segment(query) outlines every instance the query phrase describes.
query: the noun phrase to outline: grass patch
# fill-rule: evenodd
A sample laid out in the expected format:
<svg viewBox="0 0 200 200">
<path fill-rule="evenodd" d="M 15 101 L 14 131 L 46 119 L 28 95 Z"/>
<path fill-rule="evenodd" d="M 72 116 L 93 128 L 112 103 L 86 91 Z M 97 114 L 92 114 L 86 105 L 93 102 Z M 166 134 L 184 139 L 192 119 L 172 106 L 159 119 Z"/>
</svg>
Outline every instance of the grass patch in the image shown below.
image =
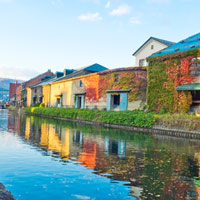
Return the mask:
<svg viewBox="0 0 200 200">
<path fill-rule="evenodd" d="M 168 128 L 172 129 L 176 129 L 188 131 L 199 131 L 200 123 L 200 118 L 194 115 L 190 114 L 165 114 L 161 115 L 157 114 L 155 115 L 156 123 L 157 125 L 161 125 Z"/>
<path fill-rule="evenodd" d="M 199 120 L 200 118 L 195 115 L 191 114 L 155 114 L 155 117 L 158 119 L 163 119 L 174 120 L 172 119 L 179 120 Z"/>
</svg>

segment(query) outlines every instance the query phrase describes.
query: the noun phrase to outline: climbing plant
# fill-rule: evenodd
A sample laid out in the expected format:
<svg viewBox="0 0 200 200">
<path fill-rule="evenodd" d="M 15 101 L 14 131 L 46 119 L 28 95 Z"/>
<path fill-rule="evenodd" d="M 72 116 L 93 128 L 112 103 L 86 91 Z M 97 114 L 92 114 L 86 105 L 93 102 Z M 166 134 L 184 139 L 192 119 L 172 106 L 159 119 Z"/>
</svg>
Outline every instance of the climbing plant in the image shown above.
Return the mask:
<svg viewBox="0 0 200 200">
<path fill-rule="evenodd" d="M 192 61 L 192 58 L 196 58 L 200 53 L 198 49 L 189 51 L 173 54 L 168 54 L 163 56 L 153 57 L 148 59 L 149 63 L 148 70 L 148 76 L 147 99 L 147 105 L 148 109 L 153 111 L 160 112 L 165 112 L 174 113 L 179 112 L 184 113 L 188 112 L 190 106 L 192 102 L 192 97 L 191 92 L 187 91 L 176 91 L 176 87 L 180 85 L 189 84 L 195 81 L 195 76 L 190 74 L 190 71 L 193 70 L 190 65 L 197 61 Z"/>
<path fill-rule="evenodd" d="M 93 102 L 98 102 L 99 98 L 99 75 L 94 75 L 96 76 L 91 76 L 87 77 L 82 80 L 85 88 L 86 96 L 86 101 Z"/>
<path fill-rule="evenodd" d="M 127 70 L 126 68 L 118 71 L 114 72 L 111 70 L 97 74 L 98 75 L 89 76 L 82 79 L 84 86 L 86 94 L 85 98 L 86 102 L 94 103 L 98 102 L 101 97 L 104 101 L 106 101 L 106 91 L 109 90 L 130 90 L 128 97 L 129 102 L 140 99 L 144 101 L 145 101 L 146 97 L 146 87 L 147 83 L 146 78 L 146 69 L 131 69 Z M 117 75 L 117 79 L 116 81 L 116 77 Z"/>
<path fill-rule="evenodd" d="M 99 88 L 99 95 L 100 99 L 101 97 L 105 99 L 106 97 L 106 91 L 109 90 L 130 90 L 128 97 L 128 101 L 130 102 L 135 100 L 142 99 L 144 100 L 146 97 L 146 83 L 147 85 L 146 78 L 146 70 L 131 70 L 129 71 L 113 72 L 100 75 Z M 117 79 L 116 81 L 116 77 L 117 75 Z"/>
</svg>

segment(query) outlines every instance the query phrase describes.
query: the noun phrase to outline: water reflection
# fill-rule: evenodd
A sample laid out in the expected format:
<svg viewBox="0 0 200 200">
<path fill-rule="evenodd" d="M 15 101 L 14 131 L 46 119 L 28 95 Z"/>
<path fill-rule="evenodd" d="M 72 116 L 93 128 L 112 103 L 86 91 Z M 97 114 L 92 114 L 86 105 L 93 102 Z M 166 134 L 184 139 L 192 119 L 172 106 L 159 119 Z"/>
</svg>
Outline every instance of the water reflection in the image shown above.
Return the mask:
<svg viewBox="0 0 200 200">
<path fill-rule="evenodd" d="M 112 180 L 112 183 L 120 181 L 123 181 L 125 186 L 129 188 L 129 195 L 138 199 L 145 199 L 149 200 L 160 199 L 166 200 L 175 199 L 179 200 L 186 199 L 200 199 L 200 141 L 174 138 L 155 135 L 154 136 L 136 133 L 126 132 L 118 130 L 108 129 L 86 125 L 80 125 L 73 123 L 22 115 L 18 113 L 9 115 L 8 122 L 8 130 L 13 132 L 24 138 L 25 141 L 32 145 L 37 146 L 44 150 L 54 157 L 60 157 L 61 161 L 66 162 L 70 160 L 76 161 L 77 165 L 82 165 L 90 169 L 94 173 Z"/>
</svg>

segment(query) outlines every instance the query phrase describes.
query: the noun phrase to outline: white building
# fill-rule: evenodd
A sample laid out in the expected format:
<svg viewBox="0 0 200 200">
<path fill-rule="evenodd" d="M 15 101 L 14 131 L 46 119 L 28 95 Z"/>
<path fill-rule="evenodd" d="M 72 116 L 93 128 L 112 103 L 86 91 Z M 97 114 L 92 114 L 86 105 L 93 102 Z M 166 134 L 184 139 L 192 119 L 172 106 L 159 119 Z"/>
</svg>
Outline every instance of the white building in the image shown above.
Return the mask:
<svg viewBox="0 0 200 200">
<path fill-rule="evenodd" d="M 134 57 L 135 55 L 135 66 L 147 66 L 146 58 L 155 53 L 170 46 L 174 44 L 174 42 L 172 42 L 165 40 L 153 37 L 150 37 L 147 41 L 136 50 L 133 54 Z"/>
</svg>

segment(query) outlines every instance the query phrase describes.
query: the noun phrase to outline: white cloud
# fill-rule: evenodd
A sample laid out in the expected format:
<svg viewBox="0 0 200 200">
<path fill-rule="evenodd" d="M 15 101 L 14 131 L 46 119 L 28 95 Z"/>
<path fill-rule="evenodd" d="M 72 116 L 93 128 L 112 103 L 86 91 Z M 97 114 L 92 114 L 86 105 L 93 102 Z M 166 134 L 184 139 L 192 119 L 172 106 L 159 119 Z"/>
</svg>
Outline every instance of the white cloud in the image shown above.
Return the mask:
<svg viewBox="0 0 200 200">
<path fill-rule="evenodd" d="M 98 12 L 96 13 L 90 13 L 83 15 L 78 16 L 78 19 L 82 21 L 97 21 L 102 20 L 102 18 Z"/>
<path fill-rule="evenodd" d="M 116 9 L 112 10 L 110 14 L 114 16 L 118 16 L 128 14 L 131 12 L 131 7 L 127 5 L 122 5 L 120 6 Z"/>
<path fill-rule="evenodd" d="M 27 80 L 37 75 L 38 74 L 40 74 L 40 72 L 34 70 L 22 68 L 20 67 L 9 67 L 0 65 L 0 77 L 3 78 L 9 78 L 21 80 Z"/>
<path fill-rule="evenodd" d="M 141 22 L 138 18 L 134 17 L 133 16 L 130 20 L 130 23 L 135 24 L 141 24 Z"/>
<path fill-rule="evenodd" d="M 108 8 L 109 8 L 111 4 L 109 0 L 108 2 L 107 2 L 105 7 Z"/>
</svg>

